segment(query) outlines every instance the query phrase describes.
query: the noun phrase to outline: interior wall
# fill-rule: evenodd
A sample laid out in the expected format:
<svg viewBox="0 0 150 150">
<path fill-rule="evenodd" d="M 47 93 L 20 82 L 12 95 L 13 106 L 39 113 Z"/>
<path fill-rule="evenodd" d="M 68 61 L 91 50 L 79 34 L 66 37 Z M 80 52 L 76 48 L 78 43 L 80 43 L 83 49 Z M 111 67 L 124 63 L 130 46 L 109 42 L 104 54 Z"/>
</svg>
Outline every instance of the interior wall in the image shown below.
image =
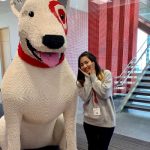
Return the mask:
<svg viewBox="0 0 150 150">
<path fill-rule="evenodd" d="M 139 29 L 138 28 L 137 41 L 138 41 L 137 44 L 137 51 L 140 50 L 141 46 L 141 44 L 142 46 L 144 42 L 147 41 L 148 36 L 148 34 L 143 31 Z M 147 44 L 148 43 L 146 42 L 144 46 L 144 50 L 146 48 Z"/>
<path fill-rule="evenodd" d="M 74 9 L 70 9 L 70 12 L 68 14 L 68 33 L 67 38 L 68 42 L 67 42 L 68 44 L 66 52 L 66 56 L 68 60 L 68 61 L 72 68 L 75 73 L 76 74 L 77 74 L 78 66 L 78 58 L 80 54 L 84 51 L 88 51 L 88 13 L 81 11 L 78 10 L 78 11 Z"/>
<path fill-rule="evenodd" d="M 1 86 L 2 76 L 2 57 L 1 44 L 0 46 L 0 84 Z"/>
<path fill-rule="evenodd" d="M 10 45 L 9 30 L 8 28 L 4 28 L 0 29 L 0 83 L 1 85 L 1 81 L 4 74 L 10 64 L 12 59 L 11 54 Z"/>
<path fill-rule="evenodd" d="M 71 6 L 70 4 L 71 8 L 73 8 L 77 10 L 83 11 L 84 12 L 88 12 L 88 0 L 71 0 Z"/>
<path fill-rule="evenodd" d="M 10 44 L 9 29 L 7 28 L 4 28 L 0 29 L 0 43 L 1 47 L 2 61 L 2 74 L 3 76 L 5 72 L 11 62 L 12 58 L 11 55 Z"/>
<path fill-rule="evenodd" d="M 19 40 L 18 31 L 18 23 L 17 19 L 13 13 L 11 12 L 7 12 L 9 13 L 1 14 L 0 15 L 0 29 L 4 28 L 8 28 L 10 33 L 10 42 L 11 54 L 12 58 L 14 57 L 16 52 Z"/>
</svg>

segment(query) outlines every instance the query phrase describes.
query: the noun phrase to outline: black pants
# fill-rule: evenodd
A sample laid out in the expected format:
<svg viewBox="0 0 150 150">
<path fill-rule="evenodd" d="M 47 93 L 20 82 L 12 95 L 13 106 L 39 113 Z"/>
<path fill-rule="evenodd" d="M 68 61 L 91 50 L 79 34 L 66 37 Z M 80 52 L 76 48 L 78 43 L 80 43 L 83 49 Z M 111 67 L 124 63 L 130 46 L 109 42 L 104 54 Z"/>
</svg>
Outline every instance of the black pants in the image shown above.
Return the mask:
<svg viewBox="0 0 150 150">
<path fill-rule="evenodd" d="M 108 150 L 108 147 L 112 136 L 114 131 L 114 127 L 111 128 L 99 127 L 91 125 L 88 124 L 84 122 L 83 126 L 84 126 L 85 133 L 87 138 L 88 144 L 88 150 Z"/>
</svg>

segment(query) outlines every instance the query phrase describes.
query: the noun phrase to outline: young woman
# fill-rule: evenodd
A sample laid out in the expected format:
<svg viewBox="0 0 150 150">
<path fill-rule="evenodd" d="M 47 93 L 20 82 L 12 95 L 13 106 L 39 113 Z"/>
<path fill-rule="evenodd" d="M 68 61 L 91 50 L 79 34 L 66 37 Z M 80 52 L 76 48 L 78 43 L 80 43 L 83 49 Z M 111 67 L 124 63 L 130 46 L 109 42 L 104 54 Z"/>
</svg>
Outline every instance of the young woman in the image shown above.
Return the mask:
<svg viewBox="0 0 150 150">
<path fill-rule="evenodd" d="M 91 53 L 86 51 L 81 54 L 78 59 L 78 67 L 77 84 L 79 95 L 84 102 L 83 106 L 84 110 L 84 122 L 83 124 L 88 143 L 88 150 L 108 150 L 108 148 L 111 138 L 113 134 L 116 123 L 115 114 L 115 110 L 113 101 L 112 96 L 112 76 L 110 71 L 108 70 L 102 70 L 97 62 L 96 57 L 92 54 Z"/>
</svg>

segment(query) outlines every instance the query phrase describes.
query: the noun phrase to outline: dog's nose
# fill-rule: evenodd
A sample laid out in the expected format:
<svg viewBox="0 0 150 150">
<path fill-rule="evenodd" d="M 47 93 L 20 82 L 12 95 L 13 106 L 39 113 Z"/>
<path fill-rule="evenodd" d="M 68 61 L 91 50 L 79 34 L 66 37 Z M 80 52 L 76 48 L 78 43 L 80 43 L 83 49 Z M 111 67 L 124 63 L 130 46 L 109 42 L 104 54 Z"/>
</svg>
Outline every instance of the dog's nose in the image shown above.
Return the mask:
<svg viewBox="0 0 150 150">
<path fill-rule="evenodd" d="M 64 37 L 60 35 L 45 35 L 44 37 L 43 35 L 42 43 L 46 46 L 51 49 L 58 49 L 62 47 L 64 43 Z"/>
</svg>

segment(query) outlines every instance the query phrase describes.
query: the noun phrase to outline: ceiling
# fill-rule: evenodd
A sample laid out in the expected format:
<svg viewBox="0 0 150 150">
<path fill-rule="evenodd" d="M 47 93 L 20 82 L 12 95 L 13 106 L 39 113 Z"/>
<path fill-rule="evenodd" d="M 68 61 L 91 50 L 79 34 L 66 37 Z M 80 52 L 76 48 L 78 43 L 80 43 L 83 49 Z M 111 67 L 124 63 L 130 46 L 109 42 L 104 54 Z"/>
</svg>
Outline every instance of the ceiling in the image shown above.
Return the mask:
<svg viewBox="0 0 150 150">
<path fill-rule="evenodd" d="M 10 11 L 10 7 L 9 4 L 10 0 L 6 0 L 8 1 L 0 1 L 0 15 L 6 13 Z"/>
</svg>

